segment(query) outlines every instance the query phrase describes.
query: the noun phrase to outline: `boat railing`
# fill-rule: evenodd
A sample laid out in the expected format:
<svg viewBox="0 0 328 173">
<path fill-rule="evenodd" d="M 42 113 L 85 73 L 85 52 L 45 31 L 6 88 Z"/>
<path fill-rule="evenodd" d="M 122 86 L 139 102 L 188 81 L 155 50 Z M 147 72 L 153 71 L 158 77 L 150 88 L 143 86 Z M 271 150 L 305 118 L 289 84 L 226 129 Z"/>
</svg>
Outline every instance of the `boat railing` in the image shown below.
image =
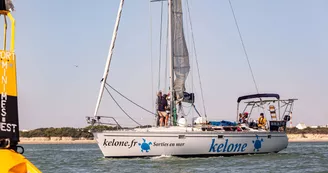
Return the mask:
<svg viewBox="0 0 328 173">
<path fill-rule="evenodd" d="M 96 116 L 94 117 L 86 117 L 87 121 L 87 123 L 92 125 L 93 127 L 95 124 L 100 125 L 108 125 L 113 126 L 111 125 L 116 125 L 117 130 L 122 128 L 121 126 L 115 118 L 110 116 Z M 110 119 L 114 121 L 115 123 L 101 122 L 101 120 L 102 118 L 106 119 Z"/>
<path fill-rule="evenodd" d="M 278 122 L 284 122 L 284 123 L 280 123 L 279 127 L 284 125 L 282 125 L 282 124 L 286 123 L 292 119 L 292 112 L 294 104 L 294 101 L 299 100 L 294 98 L 292 99 L 280 99 L 277 94 L 277 99 L 266 99 L 254 100 L 243 102 L 246 104 L 244 108 L 241 112 L 239 110 L 240 102 L 245 99 L 253 99 L 258 97 L 259 95 L 257 94 L 255 95 L 245 96 L 238 98 L 237 111 L 237 122 L 240 122 L 241 117 L 246 119 L 244 120 L 251 123 L 255 122 L 256 124 L 257 122 L 255 118 L 255 121 L 250 119 L 252 119 L 253 111 L 256 107 L 262 109 L 261 113 L 264 113 L 264 117 L 267 117 L 269 112 L 270 119 L 267 122 L 267 124 L 271 130 L 270 126 L 273 125 L 273 130 L 276 131 L 275 123 L 272 124 L 271 125 L 269 121 Z M 273 94 L 262 94 L 261 96 L 265 95 L 266 97 L 269 96 L 273 96 Z"/>
</svg>

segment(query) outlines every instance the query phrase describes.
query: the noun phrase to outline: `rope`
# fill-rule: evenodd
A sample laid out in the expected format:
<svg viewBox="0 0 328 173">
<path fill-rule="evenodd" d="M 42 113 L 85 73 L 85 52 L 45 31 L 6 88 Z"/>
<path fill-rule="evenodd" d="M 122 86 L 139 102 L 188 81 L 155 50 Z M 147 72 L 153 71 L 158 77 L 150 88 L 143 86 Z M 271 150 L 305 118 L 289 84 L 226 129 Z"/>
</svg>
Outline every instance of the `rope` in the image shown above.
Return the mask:
<svg viewBox="0 0 328 173">
<path fill-rule="evenodd" d="M 154 113 L 141 106 L 128 98 L 114 88 L 110 85 L 107 83 L 105 84 L 108 86 L 117 93 L 127 100 L 140 108 L 149 113 L 154 115 L 158 115 Z"/>
<path fill-rule="evenodd" d="M 159 47 L 159 64 L 158 79 L 158 92 L 160 89 L 161 73 L 161 56 L 162 40 L 162 25 L 163 21 L 162 23 L 163 17 L 163 0 L 161 3 L 161 11 L 160 26 L 160 35 L 159 42 L 160 40 Z"/>
<path fill-rule="evenodd" d="M 201 117 L 200 113 L 199 113 L 194 104 L 192 104 L 195 110 L 199 117 Z"/>
<path fill-rule="evenodd" d="M 187 8 L 188 14 L 190 21 L 189 19 L 191 33 L 193 46 L 194 51 L 195 55 L 196 64 L 198 72 L 199 83 L 201 92 L 201 95 L 203 106 L 205 117 L 207 118 L 205 103 L 204 98 L 202 85 L 200 73 L 198 61 L 196 48 L 194 38 L 193 29 L 192 25 L 190 12 L 188 0 L 187 2 L 186 0 L 187 4 Z M 197 113 L 199 114 L 198 110 Z"/>
<path fill-rule="evenodd" d="M 237 20 L 235 16 L 234 10 L 232 6 L 231 0 L 229 0 L 230 7 L 233 15 L 234 19 L 239 35 L 241 41 L 245 56 L 247 60 L 248 64 L 252 77 L 256 90 L 257 93 L 259 93 L 258 85 L 257 85 L 254 74 L 253 73 L 253 72 L 248 56 L 244 43 L 240 30 L 238 25 Z"/>
<path fill-rule="evenodd" d="M 109 91 L 107 87 L 105 87 L 106 90 L 116 104 L 126 116 L 127 116 L 134 122 L 140 126 L 143 126 L 141 124 L 136 121 L 130 116 L 128 114 L 118 103 L 114 98 L 110 92 Z"/>
</svg>

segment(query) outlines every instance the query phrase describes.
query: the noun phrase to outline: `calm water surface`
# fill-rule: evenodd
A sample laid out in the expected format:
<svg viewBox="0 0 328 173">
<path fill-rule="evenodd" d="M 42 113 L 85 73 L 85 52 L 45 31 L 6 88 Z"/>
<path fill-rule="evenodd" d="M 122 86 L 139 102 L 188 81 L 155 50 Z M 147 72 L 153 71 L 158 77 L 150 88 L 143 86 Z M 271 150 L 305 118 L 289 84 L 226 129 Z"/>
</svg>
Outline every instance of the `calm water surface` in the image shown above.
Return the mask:
<svg viewBox="0 0 328 173">
<path fill-rule="evenodd" d="M 154 172 L 158 173 L 163 172 L 179 172 L 183 173 L 190 172 L 240 172 L 309 172 L 328 172 L 328 143 L 319 142 L 317 143 L 290 143 L 288 148 L 277 154 L 266 154 L 225 157 L 192 158 L 163 157 L 128 159 L 110 159 L 104 158 L 101 152 L 96 144 L 73 144 L 67 145 L 61 144 L 23 145 L 25 149 L 24 155 L 42 171 L 45 173 L 80 173 L 113 172 Z"/>
</svg>

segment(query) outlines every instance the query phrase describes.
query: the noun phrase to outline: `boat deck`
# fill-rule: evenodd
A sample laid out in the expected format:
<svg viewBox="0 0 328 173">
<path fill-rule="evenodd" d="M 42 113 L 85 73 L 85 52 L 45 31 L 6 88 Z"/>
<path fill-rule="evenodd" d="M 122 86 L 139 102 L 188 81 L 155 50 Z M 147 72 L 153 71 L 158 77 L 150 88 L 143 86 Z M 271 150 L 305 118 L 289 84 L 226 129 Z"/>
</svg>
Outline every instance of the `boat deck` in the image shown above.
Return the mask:
<svg viewBox="0 0 328 173">
<path fill-rule="evenodd" d="M 286 133 L 284 132 L 272 132 L 267 130 L 261 129 L 254 129 L 246 127 L 244 127 L 240 130 L 232 129 L 237 127 L 231 127 L 213 126 L 209 126 L 203 127 L 205 126 L 188 127 L 172 126 L 170 127 L 158 127 L 142 128 L 126 129 L 110 131 L 103 131 L 105 132 L 124 133 L 128 132 L 135 133 L 175 133 L 206 133 L 210 134 L 217 133 L 230 133 L 235 134 L 250 133 L 254 132 L 255 133 Z"/>
</svg>

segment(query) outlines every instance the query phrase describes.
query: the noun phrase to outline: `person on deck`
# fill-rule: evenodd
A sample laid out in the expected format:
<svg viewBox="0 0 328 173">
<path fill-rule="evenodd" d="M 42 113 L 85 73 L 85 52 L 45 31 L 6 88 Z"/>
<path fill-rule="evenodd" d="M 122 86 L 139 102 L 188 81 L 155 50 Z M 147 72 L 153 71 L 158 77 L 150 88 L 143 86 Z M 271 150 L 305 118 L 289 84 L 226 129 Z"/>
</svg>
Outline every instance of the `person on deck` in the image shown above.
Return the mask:
<svg viewBox="0 0 328 173">
<path fill-rule="evenodd" d="M 168 105 L 169 101 L 167 99 L 167 94 L 163 94 L 163 98 L 166 100 L 167 106 L 165 106 L 165 110 L 166 114 L 163 118 L 163 120 L 166 127 L 167 125 L 167 124 L 169 117 Z"/>
<path fill-rule="evenodd" d="M 265 118 L 263 113 L 261 113 L 259 118 L 258 121 L 258 127 L 261 128 L 265 129 L 267 121 L 266 118 Z"/>
<path fill-rule="evenodd" d="M 165 98 L 167 102 L 167 105 L 165 111 L 166 109 L 166 113 L 167 115 L 165 119 L 165 126 L 169 126 L 167 125 L 170 124 L 170 120 L 169 122 L 170 116 L 170 91 L 166 96 Z"/>
<path fill-rule="evenodd" d="M 167 119 L 168 119 L 166 111 L 166 107 L 168 106 L 166 98 L 163 95 L 162 97 L 162 93 L 161 92 L 159 97 L 158 98 L 158 102 L 157 100 L 158 105 L 157 109 L 158 111 L 159 119 L 160 127 L 164 126 L 163 125 L 163 120 L 165 117 L 165 125 L 167 125 Z"/>
<path fill-rule="evenodd" d="M 156 110 L 157 114 L 156 119 L 156 125 L 159 126 L 160 124 L 160 117 L 158 112 L 159 102 L 161 99 L 162 95 L 162 91 L 161 90 L 157 93 L 156 104 Z"/>
<path fill-rule="evenodd" d="M 243 115 L 242 119 L 242 123 L 247 123 L 248 121 L 248 112 L 244 112 Z"/>
<path fill-rule="evenodd" d="M 168 104 L 166 108 L 166 112 L 168 115 L 169 117 L 170 115 L 170 92 L 169 92 L 166 97 L 167 102 Z"/>
<path fill-rule="evenodd" d="M 243 116 L 240 112 L 239 117 L 239 122 L 240 124 L 243 123 Z"/>
</svg>

